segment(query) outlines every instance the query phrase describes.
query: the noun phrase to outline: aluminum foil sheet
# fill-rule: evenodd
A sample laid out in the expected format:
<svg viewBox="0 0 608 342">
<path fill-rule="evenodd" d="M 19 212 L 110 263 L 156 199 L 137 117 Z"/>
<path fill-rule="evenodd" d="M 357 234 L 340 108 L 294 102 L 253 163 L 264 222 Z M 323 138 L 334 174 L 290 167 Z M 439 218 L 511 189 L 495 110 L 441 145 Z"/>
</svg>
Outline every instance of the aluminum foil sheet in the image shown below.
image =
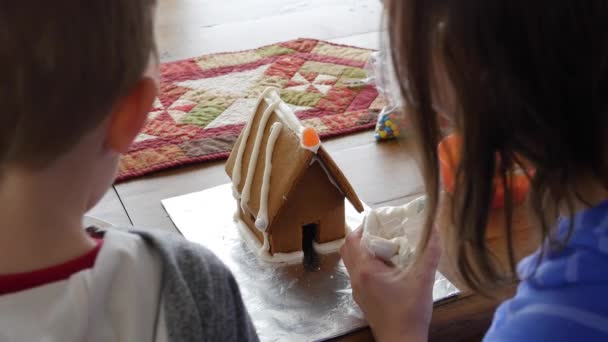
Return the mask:
<svg viewBox="0 0 608 342">
<path fill-rule="evenodd" d="M 203 191 L 163 200 L 162 204 L 176 226 L 188 240 L 204 245 L 214 252 L 233 272 L 241 290 L 244 301 L 262 341 L 317 341 L 345 334 L 367 324 L 352 297 L 349 279 L 346 269 L 337 253 L 320 256 L 318 267 L 312 270 L 304 268 L 301 263 L 289 265 L 271 263 L 260 260 L 244 241 L 233 218 L 237 202 L 233 199 L 230 185 L 227 184 Z M 459 290 L 441 274 L 437 272 L 433 295 L 435 303 L 458 294 Z M 362 223 L 363 215 L 356 212 L 352 206 L 348 205 L 347 214 L 347 224 L 355 229 Z"/>
</svg>

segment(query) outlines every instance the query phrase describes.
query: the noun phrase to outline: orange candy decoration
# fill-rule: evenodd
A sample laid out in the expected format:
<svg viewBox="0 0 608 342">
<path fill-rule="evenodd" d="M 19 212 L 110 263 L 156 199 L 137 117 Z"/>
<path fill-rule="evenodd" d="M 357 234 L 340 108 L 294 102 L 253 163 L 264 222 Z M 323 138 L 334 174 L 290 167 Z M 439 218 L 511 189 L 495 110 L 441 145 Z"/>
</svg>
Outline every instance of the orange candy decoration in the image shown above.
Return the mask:
<svg viewBox="0 0 608 342">
<path fill-rule="evenodd" d="M 319 136 L 314 128 L 310 127 L 307 127 L 303 130 L 302 135 L 302 144 L 306 147 L 312 148 L 320 144 L 320 140 Z"/>
</svg>

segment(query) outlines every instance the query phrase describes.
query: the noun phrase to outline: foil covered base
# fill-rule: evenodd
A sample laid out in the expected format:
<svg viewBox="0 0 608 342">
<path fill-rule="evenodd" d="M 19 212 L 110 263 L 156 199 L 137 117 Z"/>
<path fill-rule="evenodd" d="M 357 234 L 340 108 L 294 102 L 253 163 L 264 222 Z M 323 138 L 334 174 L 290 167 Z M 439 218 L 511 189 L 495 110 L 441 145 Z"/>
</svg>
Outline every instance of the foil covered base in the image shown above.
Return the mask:
<svg viewBox="0 0 608 342">
<path fill-rule="evenodd" d="M 211 189 L 163 200 L 162 204 L 176 226 L 187 240 L 204 245 L 215 253 L 232 271 L 240 287 L 243 298 L 261 340 L 266 341 L 317 341 L 344 334 L 366 325 L 365 319 L 353 299 L 348 274 L 338 254 L 320 255 L 318 264 L 312 269 L 300 263 L 291 265 L 266 262 L 257 257 L 245 242 L 238 229 L 234 217 L 236 206 L 229 183 Z M 442 275 L 437 273 L 432 298 L 437 302 L 458 294 L 459 290 Z M 347 223 L 350 228 L 357 228 L 361 223 L 365 214 L 359 214 L 347 203 Z"/>
</svg>

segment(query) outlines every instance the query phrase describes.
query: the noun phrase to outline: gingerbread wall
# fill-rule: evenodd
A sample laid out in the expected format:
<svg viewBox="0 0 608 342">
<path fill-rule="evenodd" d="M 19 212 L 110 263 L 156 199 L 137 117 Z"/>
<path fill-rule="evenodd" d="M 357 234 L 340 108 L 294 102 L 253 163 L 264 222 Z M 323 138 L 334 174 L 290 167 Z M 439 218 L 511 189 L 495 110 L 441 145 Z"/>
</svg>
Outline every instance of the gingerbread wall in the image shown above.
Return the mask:
<svg viewBox="0 0 608 342">
<path fill-rule="evenodd" d="M 254 234 L 257 238 L 260 243 L 263 244 L 263 233 L 255 227 L 255 219 L 252 214 L 248 212 L 246 213 L 245 214 L 241 208 L 240 203 L 237 199 L 237 205 L 239 212 L 241 220 L 245 223 Z"/>
<path fill-rule="evenodd" d="M 272 156 L 272 167 L 268 199 L 268 215 L 270 222 L 282 210 L 285 200 L 283 196 L 291 192 L 302 176 L 313 157 L 313 153 L 300 147 L 300 141 L 296 134 L 285 125 L 276 142 Z M 260 205 L 260 194 L 265 166 L 266 148 L 271 126 L 280 119 L 274 112 L 270 117 L 268 122 L 262 129 L 258 118 L 269 105 L 263 100 L 253 118 L 251 134 L 245 143 L 240 135 L 226 164 L 227 175 L 232 175 L 239 144 L 246 143 L 241 168 L 241 180 L 237 188 L 238 192 L 242 193 L 247 177 L 247 171 L 251 162 L 256 132 L 261 128 L 263 132 L 256 164 L 255 171 L 252 176 L 250 197 L 247 206 L 249 214 L 257 215 Z"/>
<path fill-rule="evenodd" d="M 286 253 L 301 250 L 302 242 L 302 226 L 311 223 L 319 224 L 316 242 L 323 243 L 343 238 L 345 234 L 345 216 L 344 197 L 338 189 L 331 183 L 322 167 L 316 161 L 307 170 L 299 182 L 289 195 L 281 212 L 269 229 L 269 238 L 272 253 Z"/>
</svg>

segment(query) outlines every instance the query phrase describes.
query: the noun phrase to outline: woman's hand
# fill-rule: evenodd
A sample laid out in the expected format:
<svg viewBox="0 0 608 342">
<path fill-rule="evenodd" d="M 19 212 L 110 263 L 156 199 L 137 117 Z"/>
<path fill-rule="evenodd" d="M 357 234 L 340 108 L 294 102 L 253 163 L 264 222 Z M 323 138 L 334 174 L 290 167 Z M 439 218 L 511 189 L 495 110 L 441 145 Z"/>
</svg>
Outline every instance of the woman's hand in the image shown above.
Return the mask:
<svg viewBox="0 0 608 342">
<path fill-rule="evenodd" d="M 432 312 L 432 292 L 435 275 L 440 255 L 440 248 L 437 233 L 433 232 L 432 237 L 422 255 L 405 269 L 401 269 L 389 265 L 372 255 L 361 243 L 362 228 L 346 236 L 346 241 L 340 251 L 347 269 L 350 275 L 354 299 L 365 315 L 377 341 L 427 341 L 429 328 Z"/>
</svg>

